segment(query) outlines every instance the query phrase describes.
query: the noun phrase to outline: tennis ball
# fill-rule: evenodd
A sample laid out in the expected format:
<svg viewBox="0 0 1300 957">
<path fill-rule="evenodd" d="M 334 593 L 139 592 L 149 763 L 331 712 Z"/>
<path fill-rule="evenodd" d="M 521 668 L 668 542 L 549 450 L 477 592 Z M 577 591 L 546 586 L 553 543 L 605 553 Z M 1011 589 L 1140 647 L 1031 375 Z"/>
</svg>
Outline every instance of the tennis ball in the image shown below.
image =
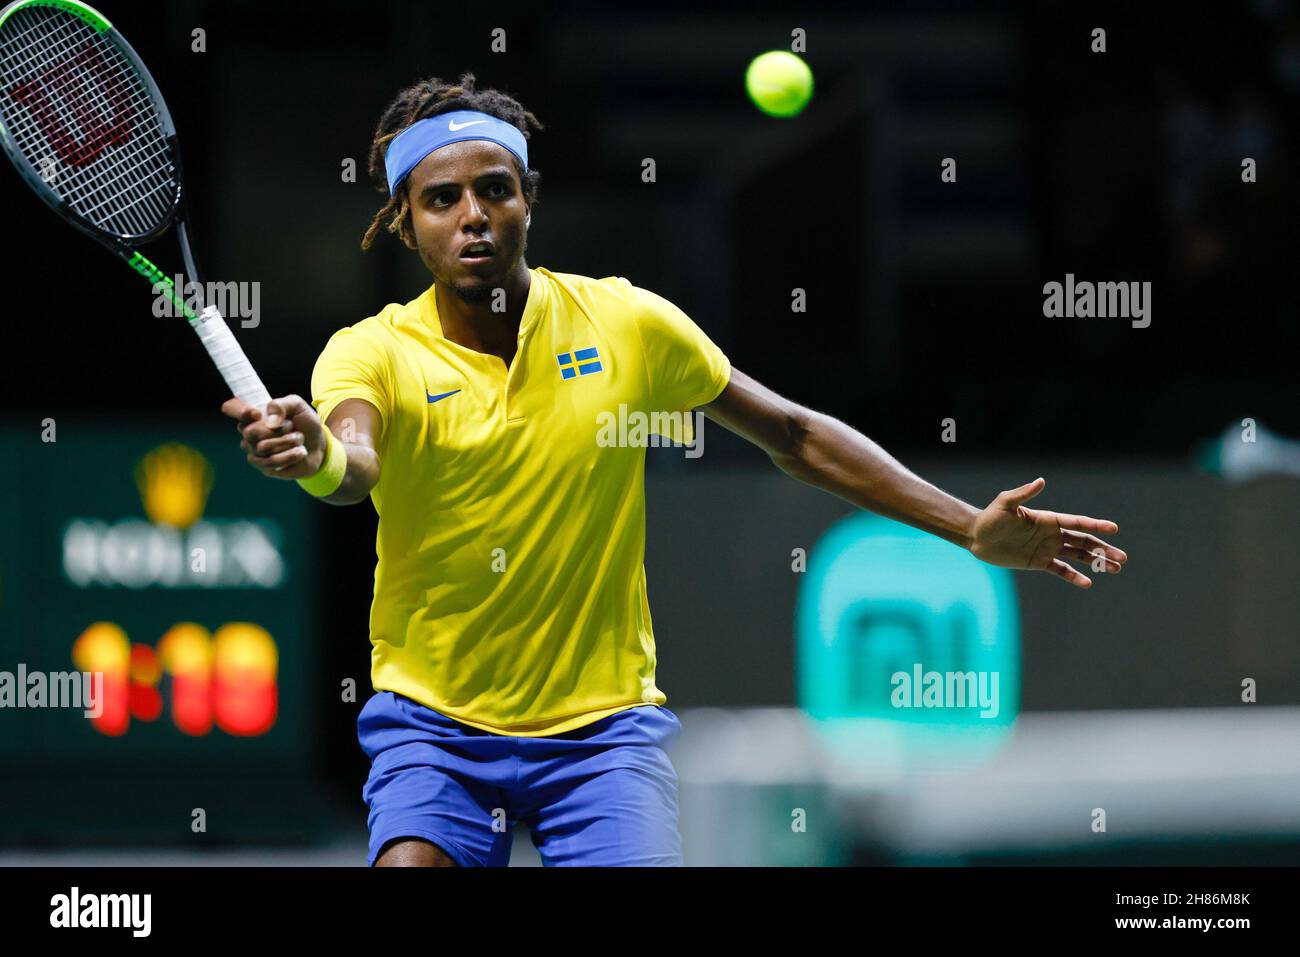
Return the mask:
<svg viewBox="0 0 1300 957">
<path fill-rule="evenodd" d="M 788 51 L 776 50 L 758 55 L 748 67 L 745 79 L 746 90 L 757 107 L 769 116 L 790 117 L 801 112 L 810 100 L 813 90 L 813 77 L 810 68 L 800 57 Z"/>
</svg>

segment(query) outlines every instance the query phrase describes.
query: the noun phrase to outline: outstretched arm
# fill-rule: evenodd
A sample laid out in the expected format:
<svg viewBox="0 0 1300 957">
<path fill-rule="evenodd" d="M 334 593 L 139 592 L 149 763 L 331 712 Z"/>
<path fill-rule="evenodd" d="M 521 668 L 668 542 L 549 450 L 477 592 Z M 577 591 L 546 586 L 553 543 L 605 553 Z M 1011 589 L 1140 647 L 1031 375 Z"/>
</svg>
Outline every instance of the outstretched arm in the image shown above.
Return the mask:
<svg viewBox="0 0 1300 957">
<path fill-rule="evenodd" d="M 1095 535 L 1119 532 L 1116 523 L 1089 517 L 1027 508 L 1023 504 L 1041 492 L 1046 483 L 1041 478 L 1015 489 L 1002 492 L 983 510 L 971 506 L 914 475 L 872 440 L 834 418 L 793 403 L 733 367 L 729 383 L 717 399 L 700 409 L 705 415 L 763 449 L 778 467 L 793 477 L 831 493 L 855 505 L 941 537 L 968 550 L 983 561 L 1004 567 L 1048 571 L 1077 586 L 1089 588 L 1092 580 L 1067 563 L 1066 559 L 1087 563 L 1095 571 L 1118 573 L 1128 556 Z"/>
</svg>

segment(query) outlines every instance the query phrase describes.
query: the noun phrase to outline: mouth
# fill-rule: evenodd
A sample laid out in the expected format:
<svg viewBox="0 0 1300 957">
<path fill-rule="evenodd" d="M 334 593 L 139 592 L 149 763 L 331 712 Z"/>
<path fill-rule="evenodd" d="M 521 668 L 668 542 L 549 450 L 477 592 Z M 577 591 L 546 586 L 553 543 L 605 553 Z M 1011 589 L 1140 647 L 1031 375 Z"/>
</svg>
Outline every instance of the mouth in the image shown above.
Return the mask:
<svg viewBox="0 0 1300 957">
<path fill-rule="evenodd" d="M 496 255 L 496 247 L 489 241 L 476 241 L 463 246 L 460 252 L 459 260 L 468 265 L 478 265 L 493 261 Z"/>
</svg>

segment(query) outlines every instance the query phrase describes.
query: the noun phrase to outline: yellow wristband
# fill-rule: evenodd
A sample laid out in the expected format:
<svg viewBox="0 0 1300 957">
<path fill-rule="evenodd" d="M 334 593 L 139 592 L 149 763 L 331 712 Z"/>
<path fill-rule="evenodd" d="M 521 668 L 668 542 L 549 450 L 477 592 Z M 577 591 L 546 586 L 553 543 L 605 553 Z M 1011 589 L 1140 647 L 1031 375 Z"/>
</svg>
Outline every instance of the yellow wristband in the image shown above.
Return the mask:
<svg viewBox="0 0 1300 957">
<path fill-rule="evenodd" d="M 298 484 L 306 491 L 315 497 L 325 497 L 337 490 L 342 483 L 347 467 L 347 453 L 345 444 L 337 439 L 327 427 L 325 429 L 327 447 L 322 466 L 316 473 L 307 478 L 297 480 Z"/>
</svg>

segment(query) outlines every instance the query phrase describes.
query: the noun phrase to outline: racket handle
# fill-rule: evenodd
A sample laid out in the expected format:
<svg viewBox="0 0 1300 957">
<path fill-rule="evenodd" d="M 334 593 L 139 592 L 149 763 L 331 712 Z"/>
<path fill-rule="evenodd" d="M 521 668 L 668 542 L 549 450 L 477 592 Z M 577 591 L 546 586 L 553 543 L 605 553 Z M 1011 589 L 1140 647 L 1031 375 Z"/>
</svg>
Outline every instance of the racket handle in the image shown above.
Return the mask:
<svg viewBox="0 0 1300 957">
<path fill-rule="evenodd" d="M 271 398 L 221 314 L 214 306 L 207 306 L 192 325 L 233 395 L 264 412 L 267 404 Z"/>
</svg>

